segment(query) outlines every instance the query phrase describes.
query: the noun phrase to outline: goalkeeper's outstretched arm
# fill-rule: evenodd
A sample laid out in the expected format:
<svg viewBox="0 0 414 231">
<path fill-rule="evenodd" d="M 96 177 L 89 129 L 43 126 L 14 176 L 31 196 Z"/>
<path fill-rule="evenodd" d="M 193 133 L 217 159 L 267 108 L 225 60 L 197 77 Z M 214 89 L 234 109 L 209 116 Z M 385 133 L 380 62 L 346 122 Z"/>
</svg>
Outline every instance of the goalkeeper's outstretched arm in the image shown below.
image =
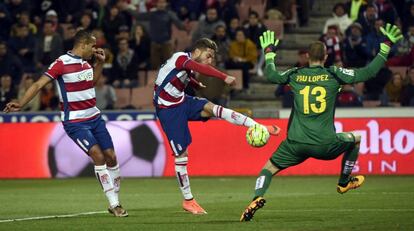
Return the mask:
<svg viewBox="0 0 414 231">
<path fill-rule="evenodd" d="M 288 79 L 288 74 L 286 74 L 290 71 L 282 72 L 277 71 L 275 63 L 276 52 L 276 48 L 279 42 L 279 40 L 275 37 L 275 33 L 272 31 L 267 30 L 260 37 L 260 43 L 265 55 L 266 64 L 265 69 L 265 75 L 267 78 L 267 80 L 273 83 L 283 84 L 287 83 Z"/>
<path fill-rule="evenodd" d="M 331 68 L 344 83 L 354 83 L 366 81 L 371 78 L 375 77 L 378 72 L 384 65 L 390 52 L 391 46 L 403 38 L 400 30 L 396 25 L 387 24 L 385 28 L 381 27 L 380 29 L 382 33 L 386 36 L 387 40 L 380 44 L 380 51 L 376 56 L 366 67 L 353 70 L 343 69 L 345 68 L 340 68 L 332 66 Z"/>
</svg>

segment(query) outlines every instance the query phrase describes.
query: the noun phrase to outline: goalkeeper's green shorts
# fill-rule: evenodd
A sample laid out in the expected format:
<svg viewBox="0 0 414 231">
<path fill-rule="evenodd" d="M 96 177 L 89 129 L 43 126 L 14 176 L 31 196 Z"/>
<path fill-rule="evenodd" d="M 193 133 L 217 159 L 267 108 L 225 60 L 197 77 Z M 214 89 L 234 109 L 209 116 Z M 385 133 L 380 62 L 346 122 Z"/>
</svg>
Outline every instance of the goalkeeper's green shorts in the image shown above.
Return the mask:
<svg viewBox="0 0 414 231">
<path fill-rule="evenodd" d="M 270 159 L 273 164 L 280 169 L 284 169 L 301 163 L 310 157 L 322 160 L 331 160 L 336 158 L 344 152 L 353 149 L 355 146 L 355 136 L 351 133 L 337 133 L 335 141 L 329 144 L 324 144 L 320 145 L 310 144 L 301 143 L 293 141 L 287 139 L 282 142 L 278 148 L 273 154 Z"/>
</svg>

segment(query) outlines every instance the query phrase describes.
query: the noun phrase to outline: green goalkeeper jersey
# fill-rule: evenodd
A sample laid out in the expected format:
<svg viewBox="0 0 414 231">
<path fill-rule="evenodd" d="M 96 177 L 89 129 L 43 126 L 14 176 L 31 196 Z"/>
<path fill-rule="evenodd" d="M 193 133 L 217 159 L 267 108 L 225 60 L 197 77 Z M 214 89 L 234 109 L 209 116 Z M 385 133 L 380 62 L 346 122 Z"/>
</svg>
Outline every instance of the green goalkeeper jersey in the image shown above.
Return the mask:
<svg viewBox="0 0 414 231">
<path fill-rule="evenodd" d="M 335 104 L 337 95 L 341 85 L 365 81 L 375 76 L 384 64 L 386 60 L 386 55 L 378 54 L 372 62 L 368 66 L 358 69 L 347 69 L 333 66 L 326 68 L 319 66 L 313 66 L 305 68 L 293 68 L 283 72 L 277 71 L 273 60 L 266 60 L 266 67 L 265 72 L 268 80 L 273 83 L 284 84 L 289 84 L 294 94 L 294 102 L 289 121 L 288 130 L 288 139 L 297 142 L 311 144 L 328 144 L 336 140 L 334 122 Z"/>
</svg>

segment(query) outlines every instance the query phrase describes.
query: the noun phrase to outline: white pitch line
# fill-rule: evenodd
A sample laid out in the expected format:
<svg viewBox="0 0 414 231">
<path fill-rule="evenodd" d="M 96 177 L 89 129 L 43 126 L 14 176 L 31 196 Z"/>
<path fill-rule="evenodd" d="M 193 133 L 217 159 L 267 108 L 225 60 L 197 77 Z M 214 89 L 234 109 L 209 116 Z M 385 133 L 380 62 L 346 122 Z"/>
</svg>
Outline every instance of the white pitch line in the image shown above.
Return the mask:
<svg viewBox="0 0 414 231">
<path fill-rule="evenodd" d="M 71 214 L 57 215 L 42 216 L 36 217 L 17 218 L 10 219 L 0 220 L 0 223 L 13 222 L 18 221 L 37 220 L 47 219 L 58 218 L 64 218 L 81 216 L 88 215 L 99 214 L 108 213 L 108 211 L 94 211 L 92 212 L 87 212 Z"/>
<path fill-rule="evenodd" d="M 366 208 L 368 209 L 267 209 L 269 210 L 264 209 L 260 212 L 414 212 L 414 209 L 404 209 L 394 208 L 386 209 L 376 208 L 370 209 Z"/>
</svg>

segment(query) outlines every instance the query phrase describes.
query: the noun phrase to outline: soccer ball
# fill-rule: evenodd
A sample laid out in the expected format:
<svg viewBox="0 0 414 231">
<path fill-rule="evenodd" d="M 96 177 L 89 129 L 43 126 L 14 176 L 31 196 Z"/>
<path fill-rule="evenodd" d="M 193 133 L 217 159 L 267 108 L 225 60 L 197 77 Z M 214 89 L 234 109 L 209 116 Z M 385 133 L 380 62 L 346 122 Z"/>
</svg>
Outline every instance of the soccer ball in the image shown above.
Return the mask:
<svg viewBox="0 0 414 231">
<path fill-rule="evenodd" d="M 270 136 L 269 132 L 268 131 L 265 126 L 258 124 L 256 124 L 252 126 L 247 130 L 246 137 L 248 144 L 249 144 L 254 147 L 261 147 L 265 145 L 267 143 Z"/>
<path fill-rule="evenodd" d="M 112 138 L 121 172 L 121 176 L 141 177 L 158 176 L 162 176 L 164 171 L 166 159 L 166 151 L 161 132 L 155 121 L 113 121 L 105 124 Z M 50 137 L 48 156 L 49 168 L 52 177 L 63 178 L 81 176 L 94 176 L 94 166 L 91 160 L 68 136 L 65 132 L 61 124 L 57 124 Z"/>
</svg>

